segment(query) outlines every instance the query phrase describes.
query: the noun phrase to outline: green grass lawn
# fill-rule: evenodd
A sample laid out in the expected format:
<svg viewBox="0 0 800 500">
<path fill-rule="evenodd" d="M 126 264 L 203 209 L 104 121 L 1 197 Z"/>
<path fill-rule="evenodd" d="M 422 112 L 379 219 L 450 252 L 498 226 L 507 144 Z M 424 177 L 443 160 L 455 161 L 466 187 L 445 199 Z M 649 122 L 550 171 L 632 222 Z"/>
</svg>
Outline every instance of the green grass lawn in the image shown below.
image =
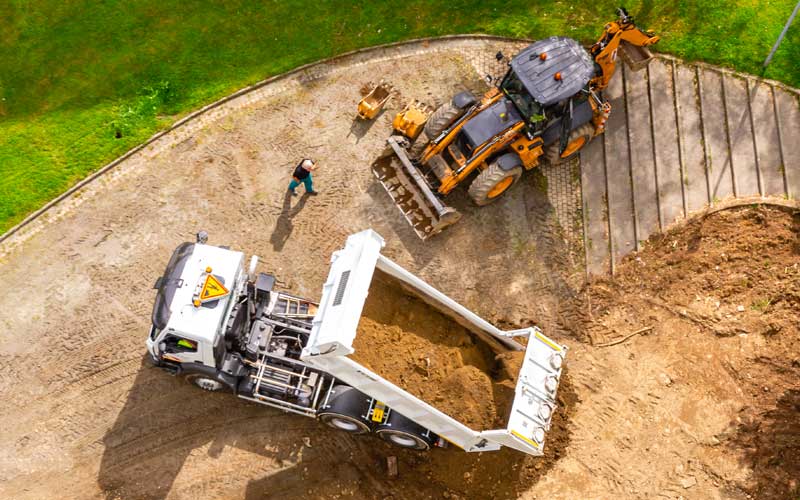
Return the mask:
<svg viewBox="0 0 800 500">
<path fill-rule="evenodd" d="M 366 2 L 360 5 L 348 1 L 168 0 L 36 0 L 9 0 L 0 19 L 0 230 L 4 231 L 85 176 L 144 140 L 182 115 L 246 85 L 303 64 L 358 48 L 406 39 L 457 33 L 481 33 L 534 38 L 562 33 L 588 43 L 598 37 L 605 22 L 613 19 L 619 0 L 582 2 L 525 0 L 493 1 L 449 0 Z M 682 1 L 628 1 L 626 5 L 641 27 L 652 29 L 663 37 L 657 49 L 691 60 L 701 60 L 756 74 L 793 8 L 795 0 L 757 1 L 734 0 Z M 765 76 L 800 87 L 800 67 L 794 60 L 800 51 L 800 26 L 793 26 Z"/>
</svg>

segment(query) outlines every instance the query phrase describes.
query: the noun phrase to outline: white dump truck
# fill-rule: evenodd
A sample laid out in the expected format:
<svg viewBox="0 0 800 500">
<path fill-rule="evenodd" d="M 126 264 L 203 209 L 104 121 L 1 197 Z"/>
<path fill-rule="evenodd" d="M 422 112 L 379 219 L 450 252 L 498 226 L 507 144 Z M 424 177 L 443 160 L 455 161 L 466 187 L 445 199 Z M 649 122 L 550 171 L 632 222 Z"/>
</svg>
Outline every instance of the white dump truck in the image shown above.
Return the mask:
<svg viewBox="0 0 800 500">
<path fill-rule="evenodd" d="M 532 455 L 541 455 L 556 403 L 556 394 L 567 348 L 546 337 L 537 327 L 503 332 L 381 254 L 384 241 L 377 233 L 368 230 L 349 236 L 344 248 L 332 254 L 330 271 L 319 304 L 275 289 L 275 277 L 256 271 L 257 257 L 252 257 L 247 271 L 243 253 L 207 244 L 203 234 L 196 243 L 184 243 L 177 247 L 156 286 L 157 292 L 146 349 L 155 364 L 208 391 L 226 390 L 243 399 L 314 418 L 332 427 L 355 434 L 373 433 L 393 445 L 421 450 L 450 443 L 470 452 L 491 451 L 507 446 Z M 364 304 L 372 283 L 379 273 L 381 279 L 401 288 L 484 340 L 495 352 L 525 351 L 505 429 L 473 429 L 352 360 L 353 344 Z M 527 336 L 527 346 L 513 339 Z"/>
</svg>

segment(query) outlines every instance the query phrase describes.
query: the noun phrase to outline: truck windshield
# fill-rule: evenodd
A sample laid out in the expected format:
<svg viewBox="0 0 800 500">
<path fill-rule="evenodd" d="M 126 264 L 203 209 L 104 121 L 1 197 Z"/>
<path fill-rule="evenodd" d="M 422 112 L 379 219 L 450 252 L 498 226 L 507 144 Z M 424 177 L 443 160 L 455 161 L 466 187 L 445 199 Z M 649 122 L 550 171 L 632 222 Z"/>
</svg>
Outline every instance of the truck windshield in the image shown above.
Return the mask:
<svg viewBox="0 0 800 500">
<path fill-rule="evenodd" d="M 513 103 L 518 110 L 525 118 L 529 123 L 535 123 L 544 119 L 542 106 L 532 98 L 525 88 L 523 84 L 512 69 L 506 75 L 501 83 L 500 87 L 503 92 Z"/>
<path fill-rule="evenodd" d="M 163 330 L 166 326 L 169 320 L 170 314 L 170 306 L 176 290 L 182 285 L 181 276 L 186 263 L 193 252 L 194 244 L 186 242 L 179 245 L 173 253 L 162 276 L 157 283 L 157 294 L 152 314 L 152 323 L 159 330 Z"/>
</svg>

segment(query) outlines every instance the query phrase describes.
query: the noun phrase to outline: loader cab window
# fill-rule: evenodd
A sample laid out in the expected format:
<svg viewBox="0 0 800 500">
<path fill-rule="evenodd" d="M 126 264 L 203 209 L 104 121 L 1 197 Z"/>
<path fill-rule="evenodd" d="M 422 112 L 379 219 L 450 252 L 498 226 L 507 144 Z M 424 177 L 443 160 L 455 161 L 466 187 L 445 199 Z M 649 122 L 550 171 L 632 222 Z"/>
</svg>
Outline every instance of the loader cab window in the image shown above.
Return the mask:
<svg viewBox="0 0 800 500">
<path fill-rule="evenodd" d="M 507 73 L 501 84 L 501 88 L 503 92 L 513 103 L 521 115 L 525 117 L 526 121 L 531 128 L 538 130 L 545 119 L 542 107 L 528 92 L 513 70 Z"/>
<path fill-rule="evenodd" d="M 173 335 L 167 335 L 164 341 L 166 345 L 165 353 L 176 353 L 197 352 L 198 348 L 198 343 L 195 341 Z"/>
</svg>

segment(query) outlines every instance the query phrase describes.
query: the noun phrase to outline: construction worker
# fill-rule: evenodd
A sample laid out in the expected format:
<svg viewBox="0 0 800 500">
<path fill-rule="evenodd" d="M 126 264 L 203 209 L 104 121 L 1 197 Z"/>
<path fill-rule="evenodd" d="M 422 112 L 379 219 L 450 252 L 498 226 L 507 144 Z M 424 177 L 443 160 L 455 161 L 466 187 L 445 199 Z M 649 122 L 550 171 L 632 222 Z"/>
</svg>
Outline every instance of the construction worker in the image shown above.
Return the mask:
<svg viewBox="0 0 800 500">
<path fill-rule="evenodd" d="M 316 170 L 317 166 L 316 162 L 307 158 L 305 158 L 299 162 L 294 171 L 292 180 L 289 185 L 288 189 L 293 195 L 297 195 L 295 190 L 301 182 L 303 183 L 306 191 L 309 195 L 316 195 L 319 193 L 313 189 L 312 176 L 312 172 Z"/>
</svg>

